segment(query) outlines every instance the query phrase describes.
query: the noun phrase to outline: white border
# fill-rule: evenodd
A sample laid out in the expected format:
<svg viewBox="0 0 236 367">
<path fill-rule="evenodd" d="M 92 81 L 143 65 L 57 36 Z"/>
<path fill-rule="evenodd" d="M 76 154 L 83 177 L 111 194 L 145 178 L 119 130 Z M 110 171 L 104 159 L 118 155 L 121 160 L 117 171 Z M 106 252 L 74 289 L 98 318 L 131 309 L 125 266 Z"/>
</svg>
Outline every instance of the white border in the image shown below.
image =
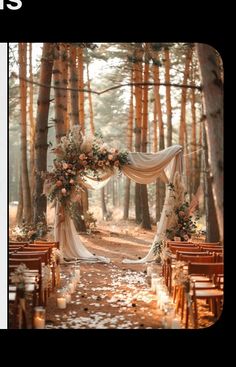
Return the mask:
<svg viewBox="0 0 236 367">
<path fill-rule="evenodd" d="M 8 179 L 7 162 L 7 149 L 8 141 L 7 126 L 8 128 L 7 113 L 8 100 L 7 91 L 7 59 L 7 43 L 0 43 L 0 297 L 1 301 L 0 314 L 0 329 L 7 329 L 7 259 L 7 214 L 8 216 L 7 207 L 7 183 Z"/>
</svg>

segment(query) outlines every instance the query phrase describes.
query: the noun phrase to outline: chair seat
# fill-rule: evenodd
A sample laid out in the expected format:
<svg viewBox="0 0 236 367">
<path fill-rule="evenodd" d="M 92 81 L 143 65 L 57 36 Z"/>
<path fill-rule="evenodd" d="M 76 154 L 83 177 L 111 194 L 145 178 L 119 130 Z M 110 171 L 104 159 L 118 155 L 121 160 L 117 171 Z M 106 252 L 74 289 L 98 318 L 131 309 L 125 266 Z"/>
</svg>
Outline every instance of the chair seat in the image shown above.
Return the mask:
<svg viewBox="0 0 236 367">
<path fill-rule="evenodd" d="M 199 290 L 197 289 L 195 290 L 196 298 L 199 298 L 218 297 L 222 297 L 224 293 L 223 291 L 216 289 L 211 289 Z M 191 295 L 191 292 L 190 293 Z"/>
<path fill-rule="evenodd" d="M 194 281 L 205 282 L 209 282 L 210 280 L 210 278 L 206 276 L 202 276 L 198 275 L 200 276 L 196 275 L 196 276 L 194 275 L 189 276 L 192 278 L 190 279 Z"/>
<path fill-rule="evenodd" d="M 213 283 L 203 282 L 195 282 L 195 289 L 203 288 L 207 289 L 205 288 L 209 289 L 209 288 L 211 289 L 215 289 L 216 287 L 217 286 Z"/>
</svg>

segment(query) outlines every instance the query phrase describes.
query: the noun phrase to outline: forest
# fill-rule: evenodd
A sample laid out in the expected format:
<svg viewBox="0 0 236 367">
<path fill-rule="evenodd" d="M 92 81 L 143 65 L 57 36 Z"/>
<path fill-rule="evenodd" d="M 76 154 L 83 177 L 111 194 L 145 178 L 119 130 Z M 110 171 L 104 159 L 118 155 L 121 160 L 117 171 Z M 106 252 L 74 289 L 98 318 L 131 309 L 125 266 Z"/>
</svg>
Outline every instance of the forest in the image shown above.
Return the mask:
<svg viewBox="0 0 236 367">
<path fill-rule="evenodd" d="M 48 43 L 20 43 L 9 43 L 9 241 L 8 245 L 9 263 L 9 328 L 14 329 L 131 329 L 159 329 L 202 328 L 210 326 L 219 319 L 223 308 L 224 290 L 224 224 L 223 219 L 224 171 L 223 148 L 224 142 L 223 101 L 224 79 L 223 61 L 217 50 L 207 44 L 197 43 Z"/>
<path fill-rule="evenodd" d="M 102 134 L 104 142 L 116 148 L 132 151 L 153 153 L 175 144 L 183 145 L 184 152 L 184 178 L 189 201 L 198 201 L 200 225 L 206 232 L 208 241 L 218 240 L 222 221 L 222 192 L 223 188 L 222 173 L 223 158 L 222 123 L 222 107 L 217 110 L 212 126 L 206 119 L 203 102 L 199 63 L 201 55 L 194 44 L 128 43 L 70 44 L 59 43 L 51 44 L 18 43 L 10 44 L 9 57 L 10 66 L 9 85 L 9 154 L 9 198 L 13 206 L 13 216 L 9 222 L 21 226 L 22 222 L 36 229 L 47 224 L 47 200 L 43 194 L 43 179 L 36 173 L 51 169 L 54 156 L 49 150 L 75 125 L 80 125 L 84 134 Z M 99 192 L 85 192 L 78 213 L 79 230 L 85 230 L 86 218 L 107 219 L 113 216 L 117 219 L 134 220 L 144 228 L 148 229 L 159 220 L 165 194 L 165 185 L 158 179 L 155 184 L 145 185 L 134 183 L 121 175 L 112 178 L 108 185 Z M 222 95 L 216 95 L 223 81 L 222 61 L 217 51 L 209 47 L 208 51 L 214 72 L 215 100 L 209 97 L 210 108 L 214 108 L 217 101 L 222 105 Z M 209 157 L 209 143 L 217 147 L 216 151 Z M 217 186 L 218 174 L 221 185 L 217 188 L 220 192 L 213 194 L 215 185 Z"/>
</svg>

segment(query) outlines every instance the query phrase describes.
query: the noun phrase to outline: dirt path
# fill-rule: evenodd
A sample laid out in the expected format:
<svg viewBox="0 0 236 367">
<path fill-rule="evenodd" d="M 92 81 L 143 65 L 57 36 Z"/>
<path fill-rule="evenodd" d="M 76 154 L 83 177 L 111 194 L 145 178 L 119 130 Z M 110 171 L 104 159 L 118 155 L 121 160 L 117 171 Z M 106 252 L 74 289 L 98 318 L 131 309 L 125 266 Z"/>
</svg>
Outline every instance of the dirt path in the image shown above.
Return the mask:
<svg viewBox="0 0 236 367">
<path fill-rule="evenodd" d="M 154 238 L 154 229 L 151 231 L 142 230 L 133 224 L 127 227 L 127 222 L 116 224 L 108 222 L 109 224 L 99 225 L 99 230 L 92 234 L 88 235 L 81 235 L 82 242 L 93 254 L 109 257 L 112 263 L 106 264 L 97 263 L 95 264 L 83 263 L 80 265 L 81 273 L 81 280 L 77 287 L 76 291 L 72 296 L 72 301 L 64 311 L 57 308 L 56 301 L 56 294 L 52 294 L 49 299 L 46 311 L 46 329 L 149 329 L 154 329 L 163 328 L 163 313 L 157 309 L 157 299 L 155 294 L 151 291 L 150 286 L 146 272 L 147 265 L 141 264 L 122 264 L 122 260 L 127 257 L 128 258 L 138 259 L 146 255 Z M 213 323 L 213 319 L 204 305 L 199 308 L 202 317 L 198 327 L 207 327 Z M 63 287 L 67 282 L 72 270 L 72 265 L 62 266 L 61 286 Z M 162 271 L 159 266 L 158 272 Z"/>
<path fill-rule="evenodd" d="M 163 317 L 161 313 L 157 311 L 156 302 L 156 295 L 151 292 L 146 273 L 146 265 L 122 264 L 122 258 L 136 258 L 143 257 L 148 251 L 154 235 L 153 231 L 144 231 L 139 229 L 132 237 L 126 228 L 123 234 L 121 228 L 111 225 L 112 232 L 105 228 L 99 226 L 99 231 L 91 235 L 80 236 L 82 240 L 91 252 L 111 258 L 111 264 L 103 264 L 99 263 L 93 264 L 82 263 L 80 267 L 81 269 L 81 279 L 76 291 L 72 296 L 72 302 L 67 306 L 66 310 L 61 310 L 56 307 L 56 295 L 52 295 L 49 299 L 47 307 L 47 328 L 72 328 L 76 329 L 113 328 L 130 328 L 134 329 L 145 328 L 162 328 Z M 62 286 L 66 283 L 72 269 L 70 265 L 62 266 L 63 275 L 61 281 Z"/>
</svg>

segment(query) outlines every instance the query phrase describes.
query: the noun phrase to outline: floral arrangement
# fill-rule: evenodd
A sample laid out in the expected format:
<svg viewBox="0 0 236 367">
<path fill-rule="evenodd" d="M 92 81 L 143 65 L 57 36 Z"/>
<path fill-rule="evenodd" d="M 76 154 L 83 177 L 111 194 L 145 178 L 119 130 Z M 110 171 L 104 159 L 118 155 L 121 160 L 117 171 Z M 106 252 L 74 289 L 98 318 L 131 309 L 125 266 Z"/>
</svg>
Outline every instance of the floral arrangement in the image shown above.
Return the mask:
<svg viewBox="0 0 236 367">
<path fill-rule="evenodd" d="M 57 248 L 53 248 L 52 250 L 51 257 L 51 262 L 54 263 L 58 265 L 64 261 L 62 260 L 64 260 L 62 251 Z"/>
<path fill-rule="evenodd" d="M 32 224 L 28 224 L 22 223 L 22 225 L 16 226 L 10 229 L 9 234 L 10 239 L 13 240 L 20 242 L 25 242 L 33 241 L 37 238 L 41 237 L 45 234 L 51 230 L 45 226 L 45 221 L 42 220 L 37 223 L 35 224 L 37 225 Z"/>
<path fill-rule="evenodd" d="M 168 220 L 166 232 L 166 237 L 171 240 L 174 240 L 175 237 L 179 237 L 183 241 L 187 241 L 191 236 L 191 235 L 196 233 L 197 227 L 195 220 L 199 219 L 197 215 L 194 221 L 193 219 L 192 212 L 190 209 L 190 205 L 186 198 L 187 193 L 185 192 L 183 182 L 182 184 L 180 176 L 177 172 L 174 178 L 174 183 L 171 183 L 168 185 L 171 192 L 170 197 L 170 203 L 172 200 L 171 207 L 172 207 L 171 211 L 167 214 Z"/>
<path fill-rule="evenodd" d="M 24 286 L 25 282 L 25 272 L 30 269 L 28 269 L 25 264 L 23 264 L 23 263 L 19 265 L 14 272 L 10 275 L 11 281 L 19 286 L 19 285 Z"/>
<path fill-rule="evenodd" d="M 162 265 L 167 259 L 171 257 L 171 251 L 166 247 L 164 239 L 159 241 L 155 242 L 153 250 L 154 256 L 155 254 L 156 260 L 157 262 L 161 262 Z"/>
<path fill-rule="evenodd" d="M 68 207 L 68 203 L 81 200 L 81 191 L 83 191 L 83 175 L 92 175 L 98 179 L 105 171 L 109 170 L 120 169 L 121 166 L 128 163 L 128 152 L 124 151 L 119 153 L 118 149 L 110 148 L 102 141 L 102 137 L 97 135 L 93 136 L 83 136 L 80 127 L 76 126 L 65 136 L 61 138 L 61 142 L 51 151 L 56 155 L 56 159 L 54 159 L 54 167 L 52 171 L 40 174 L 45 179 L 44 192 L 50 201 L 58 200 L 64 207 Z"/>
<path fill-rule="evenodd" d="M 186 266 L 186 263 L 182 261 L 178 261 L 175 263 L 175 267 L 173 271 L 173 280 L 175 285 L 180 286 L 184 286 L 187 292 L 189 291 L 190 285 L 190 277 L 186 271 L 184 271 L 184 266 Z"/>
</svg>

